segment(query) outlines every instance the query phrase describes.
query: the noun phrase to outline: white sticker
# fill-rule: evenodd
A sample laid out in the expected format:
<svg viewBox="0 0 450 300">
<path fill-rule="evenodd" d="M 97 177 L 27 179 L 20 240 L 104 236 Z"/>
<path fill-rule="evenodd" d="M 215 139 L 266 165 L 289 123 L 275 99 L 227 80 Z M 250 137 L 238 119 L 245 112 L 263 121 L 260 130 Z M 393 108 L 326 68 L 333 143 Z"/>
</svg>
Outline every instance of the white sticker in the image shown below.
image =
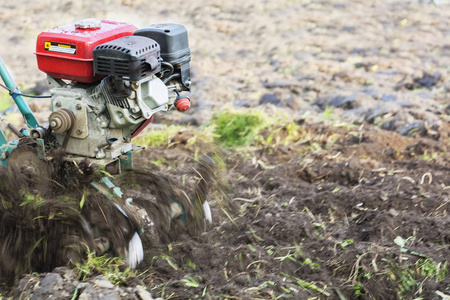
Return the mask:
<svg viewBox="0 0 450 300">
<path fill-rule="evenodd" d="M 44 41 L 44 48 L 46 51 L 62 53 L 67 54 L 75 55 L 76 53 L 76 45 L 72 45 L 54 42 L 50 42 L 46 41 L 45 43 Z"/>
</svg>

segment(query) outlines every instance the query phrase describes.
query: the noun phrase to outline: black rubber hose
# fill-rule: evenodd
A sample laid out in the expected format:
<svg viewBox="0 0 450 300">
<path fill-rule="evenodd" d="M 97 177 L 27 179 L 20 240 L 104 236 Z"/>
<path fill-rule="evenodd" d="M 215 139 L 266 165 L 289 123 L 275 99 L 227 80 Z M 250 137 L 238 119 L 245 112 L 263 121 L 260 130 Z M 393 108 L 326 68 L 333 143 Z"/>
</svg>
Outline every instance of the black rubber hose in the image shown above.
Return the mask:
<svg viewBox="0 0 450 300">
<path fill-rule="evenodd" d="M 163 80 L 164 84 L 166 84 L 172 80 L 176 78 L 179 78 L 180 76 L 180 74 L 173 74 L 167 78 Z"/>
<path fill-rule="evenodd" d="M 169 74 L 167 75 L 164 74 L 164 77 L 162 78 L 166 77 L 166 78 L 172 75 L 174 71 L 174 69 L 173 65 L 167 62 L 161 62 L 161 64 L 162 68 L 161 69 L 163 68 L 164 67 L 168 69 L 169 70 Z"/>
<path fill-rule="evenodd" d="M 40 96 L 36 95 L 31 95 L 19 93 L 16 93 L 16 95 L 19 95 L 24 97 L 35 98 L 51 98 L 51 96 L 49 95 L 44 95 Z M 10 95 L 11 94 L 15 93 L 10 89 L 4 85 L 2 84 L 0 84 L 0 86 L 4 88 L 9 91 Z"/>
</svg>

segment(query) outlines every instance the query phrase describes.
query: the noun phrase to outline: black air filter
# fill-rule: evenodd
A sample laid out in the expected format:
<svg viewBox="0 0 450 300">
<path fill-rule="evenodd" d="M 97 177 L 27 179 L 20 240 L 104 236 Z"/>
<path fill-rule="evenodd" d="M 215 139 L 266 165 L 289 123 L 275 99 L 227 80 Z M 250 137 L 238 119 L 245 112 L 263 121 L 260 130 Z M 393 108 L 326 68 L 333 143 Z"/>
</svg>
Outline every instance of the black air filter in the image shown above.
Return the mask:
<svg viewBox="0 0 450 300">
<path fill-rule="evenodd" d="M 161 47 L 161 57 L 163 61 L 172 64 L 175 70 L 174 72 L 180 74 L 180 82 L 189 89 L 190 87 L 190 65 L 191 55 L 188 40 L 188 36 L 186 28 L 183 25 L 167 23 L 165 24 L 155 24 L 148 27 L 135 31 L 134 36 L 143 36 L 155 40 Z"/>
<path fill-rule="evenodd" d="M 159 72 L 161 68 L 160 47 L 156 40 L 138 36 L 126 36 L 100 45 L 95 48 L 93 52 L 94 66 L 94 74 L 110 75 L 132 81 L 138 81 L 144 78 Z"/>
</svg>

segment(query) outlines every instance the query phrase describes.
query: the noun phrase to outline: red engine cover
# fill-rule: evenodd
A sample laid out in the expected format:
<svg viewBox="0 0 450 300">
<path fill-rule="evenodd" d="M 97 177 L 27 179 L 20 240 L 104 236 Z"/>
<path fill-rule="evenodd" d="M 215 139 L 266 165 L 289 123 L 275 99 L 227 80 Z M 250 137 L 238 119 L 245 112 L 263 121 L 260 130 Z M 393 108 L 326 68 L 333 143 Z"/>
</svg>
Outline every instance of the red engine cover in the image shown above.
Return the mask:
<svg viewBox="0 0 450 300">
<path fill-rule="evenodd" d="M 92 20 L 90 25 L 84 21 L 81 21 L 56 27 L 52 29 L 46 30 L 39 35 L 37 39 L 36 51 L 38 67 L 40 70 L 55 78 L 71 80 L 88 83 L 97 81 L 104 77 L 104 75 L 99 75 L 95 76 L 93 70 L 93 58 L 92 51 L 98 45 L 125 36 L 132 35 L 137 28 L 133 25 L 125 23 L 102 20 Z"/>
</svg>

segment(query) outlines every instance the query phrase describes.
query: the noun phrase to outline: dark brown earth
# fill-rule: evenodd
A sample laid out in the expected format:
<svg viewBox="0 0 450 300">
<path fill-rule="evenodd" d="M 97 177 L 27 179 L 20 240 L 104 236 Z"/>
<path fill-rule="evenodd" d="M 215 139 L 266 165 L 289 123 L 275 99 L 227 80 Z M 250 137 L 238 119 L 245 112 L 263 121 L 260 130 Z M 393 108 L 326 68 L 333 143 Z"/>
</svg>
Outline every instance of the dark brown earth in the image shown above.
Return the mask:
<svg viewBox="0 0 450 300">
<path fill-rule="evenodd" d="M 359 281 L 362 285 L 363 298 L 396 299 L 399 283 L 391 278 L 396 272 L 386 273 L 386 265 L 393 262 L 414 263 L 425 256 L 443 264 L 449 257 L 448 241 L 450 233 L 445 227 L 449 220 L 447 215 L 449 158 L 442 143 L 425 138 L 410 138 L 368 126 L 352 129 L 320 122 L 302 125 L 302 134 L 306 138 L 293 145 L 262 148 L 239 154 L 221 150 L 225 168 L 221 172 L 223 189 L 211 199 L 214 218 L 214 227 L 201 236 L 183 235 L 169 245 L 164 238 L 161 244 L 148 246 L 145 260 L 138 269 L 146 273 L 138 279 L 156 296 L 186 299 L 202 295 L 214 298 L 275 298 L 281 295 L 302 299 L 314 296 L 336 298 L 339 294 L 349 299 L 356 299 L 352 286 Z M 160 147 L 141 153 L 141 163 L 156 161 L 165 152 L 166 162 L 159 166 L 148 164 L 156 170 L 176 179 L 185 178 L 187 192 L 193 179 L 194 160 L 190 157 L 196 146 L 187 147 L 182 143 L 187 139 L 174 137 L 171 147 Z M 421 281 L 421 293 L 416 287 L 401 295 L 407 299 L 415 294 L 428 299 L 435 297 L 435 290 L 445 291 L 450 285 L 448 277 L 439 283 L 412 273 L 413 278 Z M 315 284 L 321 291 L 299 287 L 294 277 Z M 405 253 L 393 240 L 398 236 L 408 240 Z M 193 278 L 199 283 L 197 287 L 188 287 L 182 279 Z M 432 160 L 424 158 L 425 150 L 439 154 Z M 223 207 L 225 196 L 232 200 L 232 207 Z M 323 146 L 312 151 L 313 142 Z M 372 274 L 369 279 L 363 274 Z M 228 218 L 221 208 L 228 212 Z"/>
<path fill-rule="evenodd" d="M 227 105 L 243 109 L 262 107 L 269 113 L 281 112 L 288 114 L 302 129 L 293 143 L 264 146 L 255 141 L 250 148 L 228 150 L 209 144 L 187 145 L 186 140 L 197 133 L 193 126 L 172 138 L 169 145 L 144 150 L 140 155 L 140 163 L 169 178 L 176 184 L 192 194 L 199 179 L 194 169 L 197 164 L 194 158 L 200 153 L 208 154 L 218 162 L 217 181 L 208 198 L 213 211 L 214 225 L 201 235 L 184 233 L 174 240 L 164 237 L 159 245 L 147 245 L 145 260 L 137 269 L 144 274 L 128 285 L 143 284 L 153 296 L 171 299 L 281 299 L 443 299 L 442 293 L 450 296 L 448 206 L 450 196 L 449 163 L 450 105 L 450 3 L 443 0 L 434 5 L 424 1 L 256 1 L 167 1 L 163 4 L 151 5 L 144 1 L 110 1 L 96 3 L 61 1 L 54 5 L 46 1 L 18 1 L 1 5 L 0 55 L 25 89 L 36 93 L 45 76 L 37 70 L 32 52 L 37 34 L 45 29 L 86 17 L 98 17 L 131 22 L 140 27 L 159 22 L 182 23 L 188 27 L 192 52 L 193 105 L 187 117 L 174 112 L 154 118 L 157 124 L 207 125 L 212 114 Z M 8 283 L 0 287 L 7 295 L 31 295 L 33 290 Z M 31 105 L 44 122 L 49 112 L 39 100 Z M 433 261 L 439 270 L 423 271 L 427 261 Z M 6 119 L 21 124 L 17 114 L 10 114 Z M 75 285 L 65 287 L 69 295 L 74 295 Z M 51 271 L 50 263 L 37 271 Z"/>
<path fill-rule="evenodd" d="M 314 295 L 324 298 L 324 292 L 329 293 L 331 298 L 337 298 L 339 292 L 348 299 L 356 298 L 351 286 L 357 282 L 362 283 L 364 298 L 397 299 L 398 283 L 390 278 L 393 274 L 379 272 L 391 261 L 414 263 L 424 256 L 439 262 L 447 262 L 449 232 L 445 227 L 449 220 L 447 215 L 449 158 L 446 144 L 422 138 L 414 139 L 368 126 L 351 130 L 329 124 L 303 124 L 302 131 L 312 139 L 298 142 L 294 145 L 266 148 L 243 154 L 225 153 L 224 159 L 227 169 L 225 177 L 227 194 L 240 209 L 232 215 L 232 221 L 216 210 L 215 228 L 196 240 L 186 236 L 158 253 L 169 255 L 176 269 L 159 256 L 155 259 L 145 281 L 152 286 L 161 284 L 167 296 L 187 298 L 202 294 L 204 289 L 211 297 L 264 298 L 275 298 L 283 294 L 298 299 L 305 299 Z M 415 295 L 428 299 L 434 298 L 436 289 L 443 291 L 450 287 L 448 279 L 437 283 L 414 274 L 415 278 L 423 280 L 420 293 L 417 287 L 402 295 L 406 300 Z M 186 162 L 180 163 L 181 158 L 189 155 L 189 150 L 179 145 L 170 148 L 172 152 L 168 159 L 166 172 L 182 175 L 178 170 L 186 167 Z M 299 288 L 290 276 L 316 283 L 321 292 Z M 199 287 L 189 289 L 179 280 L 191 276 L 199 281 Z M 402 252 L 394 242 L 397 236 L 408 239 L 407 252 Z M 424 150 L 440 154 L 432 162 L 424 158 Z M 312 142 L 324 145 L 334 140 L 326 149 L 311 150 Z M 158 150 L 150 159 L 159 157 Z M 371 278 L 364 278 L 364 274 L 372 274 Z M 195 269 L 188 270 L 193 263 Z"/>
</svg>

